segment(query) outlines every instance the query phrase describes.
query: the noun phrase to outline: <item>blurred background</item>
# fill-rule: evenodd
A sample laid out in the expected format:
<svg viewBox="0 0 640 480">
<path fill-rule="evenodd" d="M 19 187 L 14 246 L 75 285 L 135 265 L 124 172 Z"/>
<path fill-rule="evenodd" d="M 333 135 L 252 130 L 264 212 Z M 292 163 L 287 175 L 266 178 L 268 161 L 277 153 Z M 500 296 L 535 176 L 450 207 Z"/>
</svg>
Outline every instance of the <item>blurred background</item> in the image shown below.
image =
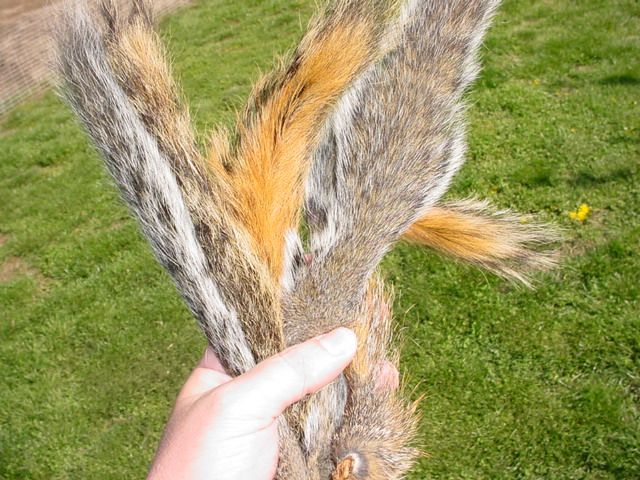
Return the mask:
<svg viewBox="0 0 640 480">
<path fill-rule="evenodd" d="M 13 107 L 26 99 L 31 98 L 48 89 L 52 80 L 50 72 L 52 49 L 50 41 L 51 30 L 55 24 L 56 12 L 64 5 L 64 1 L 56 0 L 0 0 L 0 116 L 6 113 Z M 190 0 L 153 0 L 154 8 L 159 18 L 179 7 L 187 4 Z M 123 8 L 130 2 L 126 0 L 116 0 Z"/>
</svg>

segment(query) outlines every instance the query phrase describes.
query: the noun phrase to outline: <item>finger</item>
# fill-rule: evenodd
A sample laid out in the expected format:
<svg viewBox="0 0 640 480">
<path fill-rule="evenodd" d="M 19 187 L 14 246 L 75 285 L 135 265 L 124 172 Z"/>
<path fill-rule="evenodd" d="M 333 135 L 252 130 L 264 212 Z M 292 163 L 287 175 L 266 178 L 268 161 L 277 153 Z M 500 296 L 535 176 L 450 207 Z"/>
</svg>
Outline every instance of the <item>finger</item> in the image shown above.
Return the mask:
<svg viewBox="0 0 640 480">
<path fill-rule="evenodd" d="M 207 346 L 205 350 L 204 354 L 198 365 L 198 367 L 206 368 L 220 372 L 226 374 L 226 372 L 211 346 Z"/>
<path fill-rule="evenodd" d="M 190 401 L 231 380 L 231 377 L 227 375 L 219 360 L 216 356 L 211 347 L 207 347 L 203 356 L 197 366 L 192 372 L 185 383 L 176 401 L 176 407 L 182 406 L 186 401 Z"/>
<path fill-rule="evenodd" d="M 312 253 L 305 253 L 303 257 L 304 263 L 308 266 L 310 266 L 312 264 L 314 256 Z"/>
<path fill-rule="evenodd" d="M 395 391 L 399 386 L 399 373 L 397 368 L 390 362 L 385 360 L 379 366 L 378 375 L 375 383 L 377 392 Z"/>
<path fill-rule="evenodd" d="M 254 368 L 221 388 L 218 393 L 228 406 L 241 412 L 250 412 L 252 416 L 271 420 L 278 416 L 289 406 L 308 394 L 316 392 L 336 378 L 352 359 L 356 351 L 357 343 L 355 334 L 347 328 L 339 328 L 331 332 L 290 348 L 281 353 L 262 362 Z"/>
</svg>

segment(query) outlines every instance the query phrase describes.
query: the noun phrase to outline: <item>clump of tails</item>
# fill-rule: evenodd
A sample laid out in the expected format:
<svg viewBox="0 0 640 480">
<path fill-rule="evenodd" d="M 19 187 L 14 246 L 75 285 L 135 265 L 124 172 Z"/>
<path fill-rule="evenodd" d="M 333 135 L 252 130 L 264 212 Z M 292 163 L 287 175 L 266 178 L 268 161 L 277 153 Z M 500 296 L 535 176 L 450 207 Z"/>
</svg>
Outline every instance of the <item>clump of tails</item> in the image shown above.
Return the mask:
<svg viewBox="0 0 640 480">
<path fill-rule="evenodd" d="M 159 260 L 173 280 L 229 375 L 239 375 L 288 346 L 343 325 L 355 330 L 360 343 L 354 361 L 331 385 L 292 407 L 278 420 L 281 445 L 277 479 L 381 480 L 402 478 L 419 456 L 417 406 L 403 391 L 380 382 L 385 371 L 398 369 L 399 352 L 393 337 L 391 298 L 377 269 L 381 259 L 400 240 L 410 241 L 528 285 L 534 272 L 554 267 L 557 257 L 552 248 L 558 238 L 551 227 L 479 200 L 442 200 L 453 177 L 463 164 L 465 151 L 464 94 L 479 71 L 479 48 L 499 0 L 332 0 L 320 8 L 297 47 L 256 84 L 231 133 L 220 127 L 210 134 L 205 152 L 199 148 L 186 103 L 173 77 L 164 47 L 154 30 L 152 10 L 144 0 L 133 0 L 131 9 L 122 12 L 114 0 L 101 0 L 96 9 L 77 1 L 64 6 L 57 34 L 57 70 L 64 81 L 61 91 L 103 157 L 106 166 Z"/>
</svg>

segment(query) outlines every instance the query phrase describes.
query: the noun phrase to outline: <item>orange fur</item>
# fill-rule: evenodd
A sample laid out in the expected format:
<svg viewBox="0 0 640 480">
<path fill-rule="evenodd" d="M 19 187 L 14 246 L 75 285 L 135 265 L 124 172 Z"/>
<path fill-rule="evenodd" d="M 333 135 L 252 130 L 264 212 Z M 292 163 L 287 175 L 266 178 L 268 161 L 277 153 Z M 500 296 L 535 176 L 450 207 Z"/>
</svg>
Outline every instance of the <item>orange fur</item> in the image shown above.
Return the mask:
<svg viewBox="0 0 640 480">
<path fill-rule="evenodd" d="M 352 456 L 348 456 L 340 461 L 332 474 L 332 480 L 353 480 L 352 472 L 353 473 L 354 460 Z"/>
<path fill-rule="evenodd" d="M 106 38 L 110 64 L 121 86 L 148 130 L 153 136 L 162 152 L 169 159 L 183 193 L 183 198 L 190 211 L 195 227 L 202 236 L 199 240 L 216 261 L 217 268 L 230 275 L 226 279 L 238 290 L 244 288 L 246 293 L 251 292 L 252 297 L 229 299 L 250 307 L 246 309 L 236 309 L 256 358 L 263 359 L 284 349 L 282 318 L 277 287 L 259 254 L 253 239 L 234 216 L 227 203 L 233 196 L 229 176 L 223 162 L 206 162 L 196 143 L 188 110 L 182 101 L 178 88 L 173 79 L 160 39 L 144 17 L 131 17 L 128 24 L 120 22 L 114 13 L 111 35 Z M 212 134 L 212 143 L 223 158 L 228 150 L 228 142 L 224 131 L 220 130 Z M 105 8 L 112 10 L 113 4 L 106 4 Z"/>
<path fill-rule="evenodd" d="M 487 225 L 485 219 L 443 208 L 435 207 L 411 226 L 404 236 L 406 240 L 422 244 L 465 260 L 476 261 L 509 257 L 513 248 L 508 245 L 504 246 L 499 239 L 500 234 L 504 233 L 501 225 Z"/>
<path fill-rule="evenodd" d="M 370 381 L 375 375 L 374 369 L 380 367 L 383 360 L 397 361 L 396 356 L 390 347 L 392 324 L 392 315 L 391 311 L 392 293 L 379 276 L 375 275 L 369 280 L 368 287 L 364 295 L 362 312 L 350 327 L 355 333 L 358 339 L 358 348 L 352 361 L 347 368 L 347 376 L 355 378 L 362 382 Z"/>
<path fill-rule="evenodd" d="M 153 134 L 165 142 L 164 149 L 183 157 L 191 156 L 196 158 L 200 157 L 192 132 L 190 116 L 186 106 L 180 100 L 177 87 L 166 59 L 166 55 L 158 35 L 140 20 L 126 27 L 122 33 L 117 44 L 113 46 L 112 59 L 114 65 L 124 78 L 122 84 L 130 89 L 128 93 L 136 108 L 143 117 L 153 116 L 154 121 L 146 123 L 154 129 Z M 221 162 L 208 162 L 212 175 L 211 181 L 217 181 L 223 190 L 227 187 L 227 174 Z"/>
<path fill-rule="evenodd" d="M 405 240 L 430 247 L 438 251 L 481 266 L 500 274 L 528 284 L 527 272 L 531 270 L 546 269 L 555 265 L 555 253 L 551 251 L 539 251 L 538 247 L 546 247 L 556 239 L 556 232 L 550 227 L 543 224 L 529 223 L 523 218 L 516 217 L 507 212 L 497 212 L 490 210 L 486 202 L 462 201 L 432 208 L 421 218 L 417 220 L 403 236 Z"/>
<path fill-rule="evenodd" d="M 354 19 L 353 24 L 337 25 L 314 41 L 309 41 L 308 51 L 304 51 L 296 70 L 278 86 L 276 91 L 262 106 L 251 123 L 239 125 L 239 141 L 233 174 L 233 184 L 235 188 L 237 212 L 253 237 L 274 278 L 278 279 L 282 275 L 285 233 L 290 229 L 297 229 L 303 193 L 303 184 L 309 168 L 311 150 L 318 142 L 323 118 L 344 90 L 372 56 L 373 32 L 368 21 Z"/>
</svg>

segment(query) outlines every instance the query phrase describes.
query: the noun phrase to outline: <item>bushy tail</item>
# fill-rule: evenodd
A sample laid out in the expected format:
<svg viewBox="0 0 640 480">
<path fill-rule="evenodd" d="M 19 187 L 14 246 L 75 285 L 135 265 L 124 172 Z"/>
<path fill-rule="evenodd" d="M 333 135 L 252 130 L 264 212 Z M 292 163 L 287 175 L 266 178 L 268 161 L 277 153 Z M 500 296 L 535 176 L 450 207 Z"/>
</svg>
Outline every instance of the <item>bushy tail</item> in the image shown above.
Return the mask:
<svg viewBox="0 0 640 480">
<path fill-rule="evenodd" d="M 354 326 L 359 338 L 366 339 L 360 343 L 355 358 L 344 374 L 350 388 L 341 425 L 335 436 L 332 456 L 336 466 L 331 480 L 349 480 L 363 478 L 370 480 L 382 480 L 402 478 L 411 467 L 420 452 L 414 445 L 419 419 L 416 410 L 416 404 L 403 399 L 402 394 L 381 382 L 387 369 L 391 367 L 398 368 L 398 355 L 392 344 L 392 329 L 391 298 L 384 288 L 382 281 L 375 274 L 370 282 L 364 299 L 362 312 Z"/>
<path fill-rule="evenodd" d="M 65 83 L 63 93 L 99 150 L 124 199 L 129 205 L 160 262 L 168 271 L 228 373 L 236 376 L 253 367 L 257 361 L 281 351 L 284 345 L 277 283 L 273 283 L 266 265 L 260 260 L 249 235 L 225 205 L 230 189 L 224 170 L 207 164 L 196 148 L 187 112 L 180 102 L 160 45 L 151 27 L 149 10 L 139 1 L 131 16 L 123 20 L 112 2 L 104 1 L 101 10 L 102 26 L 80 2 L 65 8 L 58 33 L 57 67 Z M 278 418 L 282 459 L 277 470 L 281 478 L 306 478 L 306 465 L 296 437 L 284 418 Z"/>
<path fill-rule="evenodd" d="M 64 93 L 106 160 L 107 166 L 150 241 L 158 258 L 173 277 L 210 341 L 231 374 L 241 374 L 258 360 L 279 352 L 284 347 L 281 317 L 276 286 L 272 283 L 265 265 L 260 260 L 247 233 L 226 207 L 224 200 L 230 196 L 224 172 L 208 167 L 195 146 L 187 109 L 182 106 L 158 39 L 151 26 L 147 7 L 140 0 L 129 17 L 120 16 L 112 1 L 103 1 L 100 18 L 95 18 L 79 3 L 66 8 L 59 37 L 58 67 L 66 85 Z"/>
<path fill-rule="evenodd" d="M 303 187 L 311 162 L 312 153 L 317 145 L 325 118 L 339 98 L 354 79 L 373 59 L 377 52 L 388 4 L 383 0 L 338 0 L 329 4 L 312 19 L 308 31 L 293 54 L 254 87 L 246 109 L 239 119 L 232 145 L 220 148 L 224 141 L 216 134 L 210 153 L 213 164 L 230 164 L 238 217 L 252 236 L 273 277 L 278 279 L 284 274 L 285 239 L 289 232 L 298 231 L 300 210 L 303 202 Z"/>
<path fill-rule="evenodd" d="M 478 71 L 476 57 L 481 38 L 497 5 L 497 0 L 426 1 L 410 0 L 403 3 L 395 19 L 389 23 L 380 47 L 380 58 L 360 74 L 337 104 L 325 128 L 323 140 L 317 151 L 307 183 L 305 210 L 309 226 L 313 262 L 294 265 L 292 286 L 283 299 L 287 344 L 295 343 L 340 325 L 357 325 L 370 277 L 384 254 L 401 235 L 441 197 L 462 161 L 464 150 L 462 112 L 462 94 Z M 305 418 L 312 419 L 328 405 L 340 405 L 342 391 L 337 383 L 309 401 Z M 327 433 L 310 421 L 305 425 L 304 438 L 308 452 L 325 449 Z M 357 437 L 361 433 L 355 422 L 346 424 L 340 434 L 344 439 Z M 359 336 L 361 342 L 367 345 L 371 338 Z M 373 412 L 376 407 L 366 401 L 362 399 Z M 398 439 L 404 430 L 398 426 Z M 337 414 L 335 426 L 341 421 Z"/>
<path fill-rule="evenodd" d="M 498 4 L 498 0 L 454 0 L 449 2 L 409 0 L 404 2 L 397 17 L 388 27 L 381 49 L 383 57 L 362 73 L 338 103 L 325 130 L 325 137 L 317 152 L 307 184 L 306 211 L 309 224 L 311 249 L 317 261 L 297 274 L 296 285 L 285 301 L 285 328 L 289 341 L 296 341 L 351 321 L 370 275 L 384 254 L 396 240 L 440 198 L 461 163 L 464 151 L 462 94 L 478 71 L 477 54 L 481 39 Z M 317 292 L 316 308 L 309 312 L 305 300 Z"/>
<path fill-rule="evenodd" d="M 444 203 L 440 201 L 465 153 L 462 94 L 477 73 L 476 51 L 499 0 L 407 0 L 400 6 L 393 0 L 336 0 L 317 16 L 294 54 L 255 88 L 231 138 L 223 131 L 213 134 L 207 157 L 198 150 L 190 120 L 144 1 L 135 0 L 131 15 L 121 15 L 112 0 L 103 0 L 98 19 L 78 4 L 68 9 L 59 34 L 58 68 L 66 83 L 64 93 L 106 161 L 107 167 L 152 245 L 157 258 L 169 272 L 229 374 L 238 375 L 283 348 L 340 325 L 353 326 L 361 342 L 355 360 L 342 377 L 315 396 L 278 420 L 283 450 L 277 478 L 400 479 L 418 453 L 410 445 L 416 430 L 415 410 L 394 392 L 375 389 L 381 364 L 398 362 L 390 344 L 391 328 L 387 297 L 373 274 L 379 260 L 401 236 L 526 282 L 526 270 L 552 265 L 552 255 L 536 252 L 548 240 L 546 227 L 519 223 L 511 214 L 491 210 L 485 203 L 469 201 Z M 305 257 L 297 231 L 305 181 L 311 260 Z"/>
<path fill-rule="evenodd" d="M 516 280 L 526 285 L 530 285 L 530 274 L 536 271 L 549 269 L 556 265 L 557 257 L 551 246 L 559 237 L 554 228 L 549 225 L 537 223 L 528 218 L 506 210 L 495 210 L 485 201 L 464 200 L 460 201 L 442 203 L 430 209 L 410 227 L 403 237 L 407 241 L 423 245 L 453 257 L 479 266 L 507 278 Z"/>
</svg>

